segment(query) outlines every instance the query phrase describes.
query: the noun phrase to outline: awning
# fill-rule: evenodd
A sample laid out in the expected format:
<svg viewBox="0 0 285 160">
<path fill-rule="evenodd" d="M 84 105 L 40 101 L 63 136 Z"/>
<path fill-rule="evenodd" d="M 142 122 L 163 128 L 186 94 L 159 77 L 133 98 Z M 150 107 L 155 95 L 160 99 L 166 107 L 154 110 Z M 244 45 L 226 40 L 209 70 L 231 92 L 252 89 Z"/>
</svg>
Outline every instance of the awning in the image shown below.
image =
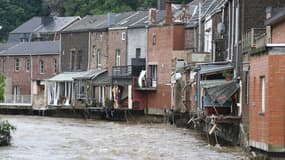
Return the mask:
<svg viewBox="0 0 285 160">
<path fill-rule="evenodd" d="M 219 72 L 231 69 L 233 69 L 233 68 L 232 64 L 228 63 L 229 64 L 203 64 L 199 65 L 200 67 L 200 74 L 204 74 L 216 72 Z"/>
<path fill-rule="evenodd" d="M 62 73 L 61 73 L 51 78 L 47 79 L 47 81 L 60 82 L 64 82 L 68 81 L 72 82 L 73 81 L 73 77 L 79 76 L 82 72 L 64 72 Z"/>
<path fill-rule="evenodd" d="M 81 73 L 74 77 L 72 78 L 75 79 L 93 79 L 99 75 L 107 71 L 104 69 L 97 69 L 95 70 L 90 70 L 85 72 L 81 72 Z"/>
<path fill-rule="evenodd" d="M 214 103 L 218 103 L 221 105 L 222 105 L 235 93 L 236 93 L 239 88 L 239 85 L 237 81 L 235 80 L 228 81 L 224 80 L 204 80 L 206 81 L 201 81 L 201 87 L 202 87 L 206 90 L 206 94 L 210 97 L 210 100 Z"/>
<path fill-rule="evenodd" d="M 111 78 L 112 77 L 108 76 L 108 72 L 105 72 L 99 75 L 93 79 L 93 85 L 97 86 L 104 85 L 110 85 L 111 83 Z"/>
</svg>

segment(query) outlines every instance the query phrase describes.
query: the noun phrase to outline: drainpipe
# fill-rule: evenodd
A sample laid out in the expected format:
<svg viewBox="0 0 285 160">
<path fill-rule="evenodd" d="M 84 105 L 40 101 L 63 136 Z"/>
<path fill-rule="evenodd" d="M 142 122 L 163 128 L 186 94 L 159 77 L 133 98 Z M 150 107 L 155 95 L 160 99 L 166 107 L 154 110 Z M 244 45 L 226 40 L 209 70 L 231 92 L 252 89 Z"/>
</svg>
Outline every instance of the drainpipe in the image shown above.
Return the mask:
<svg viewBox="0 0 285 160">
<path fill-rule="evenodd" d="M 91 51 L 90 52 L 91 48 L 91 34 L 92 33 L 88 32 L 88 53 L 87 58 L 88 56 L 88 60 L 87 64 L 88 62 L 87 66 L 87 70 L 91 69 L 90 68 L 90 61 L 91 55 L 90 57 Z"/>
<path fill-rule="evenodd" d="M 33 107 L 33 83 L 32 79 L 33 75 L 32 76 L 33 70 L 33 65 L 32 56 L 30 53 L 30 63 L 31 61 L 30 66 L 30 74 L 31 88 L 31 99 L 32 109 Z"/>
<path fill-rule="evenodd" d="M 229 1 L 228 4 L 228 49 L 227 60 L 230 60 L 231 52 L 231 1 Z"/>
<path fill-rule="evenodd" d="M 198 52 L 201 52 L 201 38 L 202 40 L 201 35 L 201 3 L 199 3 L 199 12 L 198 16 L 199 14 L 198 23 Z"/>
<path fill-rule="evenodd" d="M 235 73 L 234 78 L 238 78 L 240 76 L 239 69 L 240 56 L 239 49 L 239 36 L 240 38 L 239 33 L 239 0 L 237 0 L 236 15 L 236 32 L 235 39 L 236 39 L 235 41 L 236 45 L 235 43 L 236 49 L 236 58 Z"/>
<path fill-rule="evenodd" d="M 231 7 L 232 18 L 231 20 L 232 24 L 231 27 L 232 25 L 231 36 L 231 62 L 233 62 L 234 52 L 234 38 L 235 34 L 234 36 L 235 32 L 235 6 L 234 8 L 235 4 L 235 0 L 233 0 L 231 4 L 232 6 L 231 5 L 232 9 Z"/>
</svg>

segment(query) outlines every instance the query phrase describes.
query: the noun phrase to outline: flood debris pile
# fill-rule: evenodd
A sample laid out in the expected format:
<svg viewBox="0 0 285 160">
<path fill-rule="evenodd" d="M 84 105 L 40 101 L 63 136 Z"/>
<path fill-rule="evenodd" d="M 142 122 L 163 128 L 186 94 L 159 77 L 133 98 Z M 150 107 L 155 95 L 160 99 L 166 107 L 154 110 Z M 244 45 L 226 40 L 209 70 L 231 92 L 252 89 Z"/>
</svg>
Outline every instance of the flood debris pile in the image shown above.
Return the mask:
<svg viewBox="0 0 285 160">
<path fill-rule="evenodd" d="M 16 130 L 16 127 L 11 124 L 6 120 L 4 121 L 0 121 L 0 146 L 5 146 L 9 145 L 12 137 L 11 136 L 11 132 Z"/>
</svg>

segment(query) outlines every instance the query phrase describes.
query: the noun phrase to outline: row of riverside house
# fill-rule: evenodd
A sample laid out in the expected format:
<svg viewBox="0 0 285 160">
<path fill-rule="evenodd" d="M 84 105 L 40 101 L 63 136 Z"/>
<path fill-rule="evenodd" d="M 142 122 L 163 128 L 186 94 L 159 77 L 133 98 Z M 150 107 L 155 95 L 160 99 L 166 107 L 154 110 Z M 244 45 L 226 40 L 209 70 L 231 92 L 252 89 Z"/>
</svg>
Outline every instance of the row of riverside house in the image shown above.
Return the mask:
<svg viewBox="0 0 285 160">
<path fill-rule="evenodd" d="M 0 54 L 0 71 L 6 78 L 5 100 L 0 107 L 27 107 L 33 109 L 68 108 L 78 109 L 110 107 L 116 109 L 140 110 L 148 114 L 163 115 L 170 111 L 191 113 L 188 124 L 195 126 L 202 124 L 209 134 L 214 134 L 234 143 L 237 143 L 270 153 L 279 153 L 284 154 L 285 146 L 285 104 L 283 92 L 285 88 L 284 29 L 284 8 L 273 8 L 285 6 L 284 0 L 194 0 L 186 5 L 180 5 L 159 1 L 164 8 L 153 8 L 148 11 L 143 11 L 116 13 L 110 13 L 103 15 L 89 15 L 81 19 L 77 17 L 34 17 L 9 34 L 9 44 L 4 45 Z"/>
</svg>

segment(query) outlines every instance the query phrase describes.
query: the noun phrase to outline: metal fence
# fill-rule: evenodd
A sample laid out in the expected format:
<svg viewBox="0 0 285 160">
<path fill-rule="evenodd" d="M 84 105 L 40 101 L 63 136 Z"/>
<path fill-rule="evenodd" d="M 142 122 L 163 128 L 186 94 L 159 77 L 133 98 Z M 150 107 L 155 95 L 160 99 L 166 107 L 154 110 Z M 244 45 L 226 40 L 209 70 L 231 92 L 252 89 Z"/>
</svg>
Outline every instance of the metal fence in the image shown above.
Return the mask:
<svg viewBox="0 0 285 160">
<path fill-rule="evenodd" d="M 0 101 L 0 103 L 9 104 L 31 104 L 31 95 L 4 95 L 4 100 Z"/>
</svg>

